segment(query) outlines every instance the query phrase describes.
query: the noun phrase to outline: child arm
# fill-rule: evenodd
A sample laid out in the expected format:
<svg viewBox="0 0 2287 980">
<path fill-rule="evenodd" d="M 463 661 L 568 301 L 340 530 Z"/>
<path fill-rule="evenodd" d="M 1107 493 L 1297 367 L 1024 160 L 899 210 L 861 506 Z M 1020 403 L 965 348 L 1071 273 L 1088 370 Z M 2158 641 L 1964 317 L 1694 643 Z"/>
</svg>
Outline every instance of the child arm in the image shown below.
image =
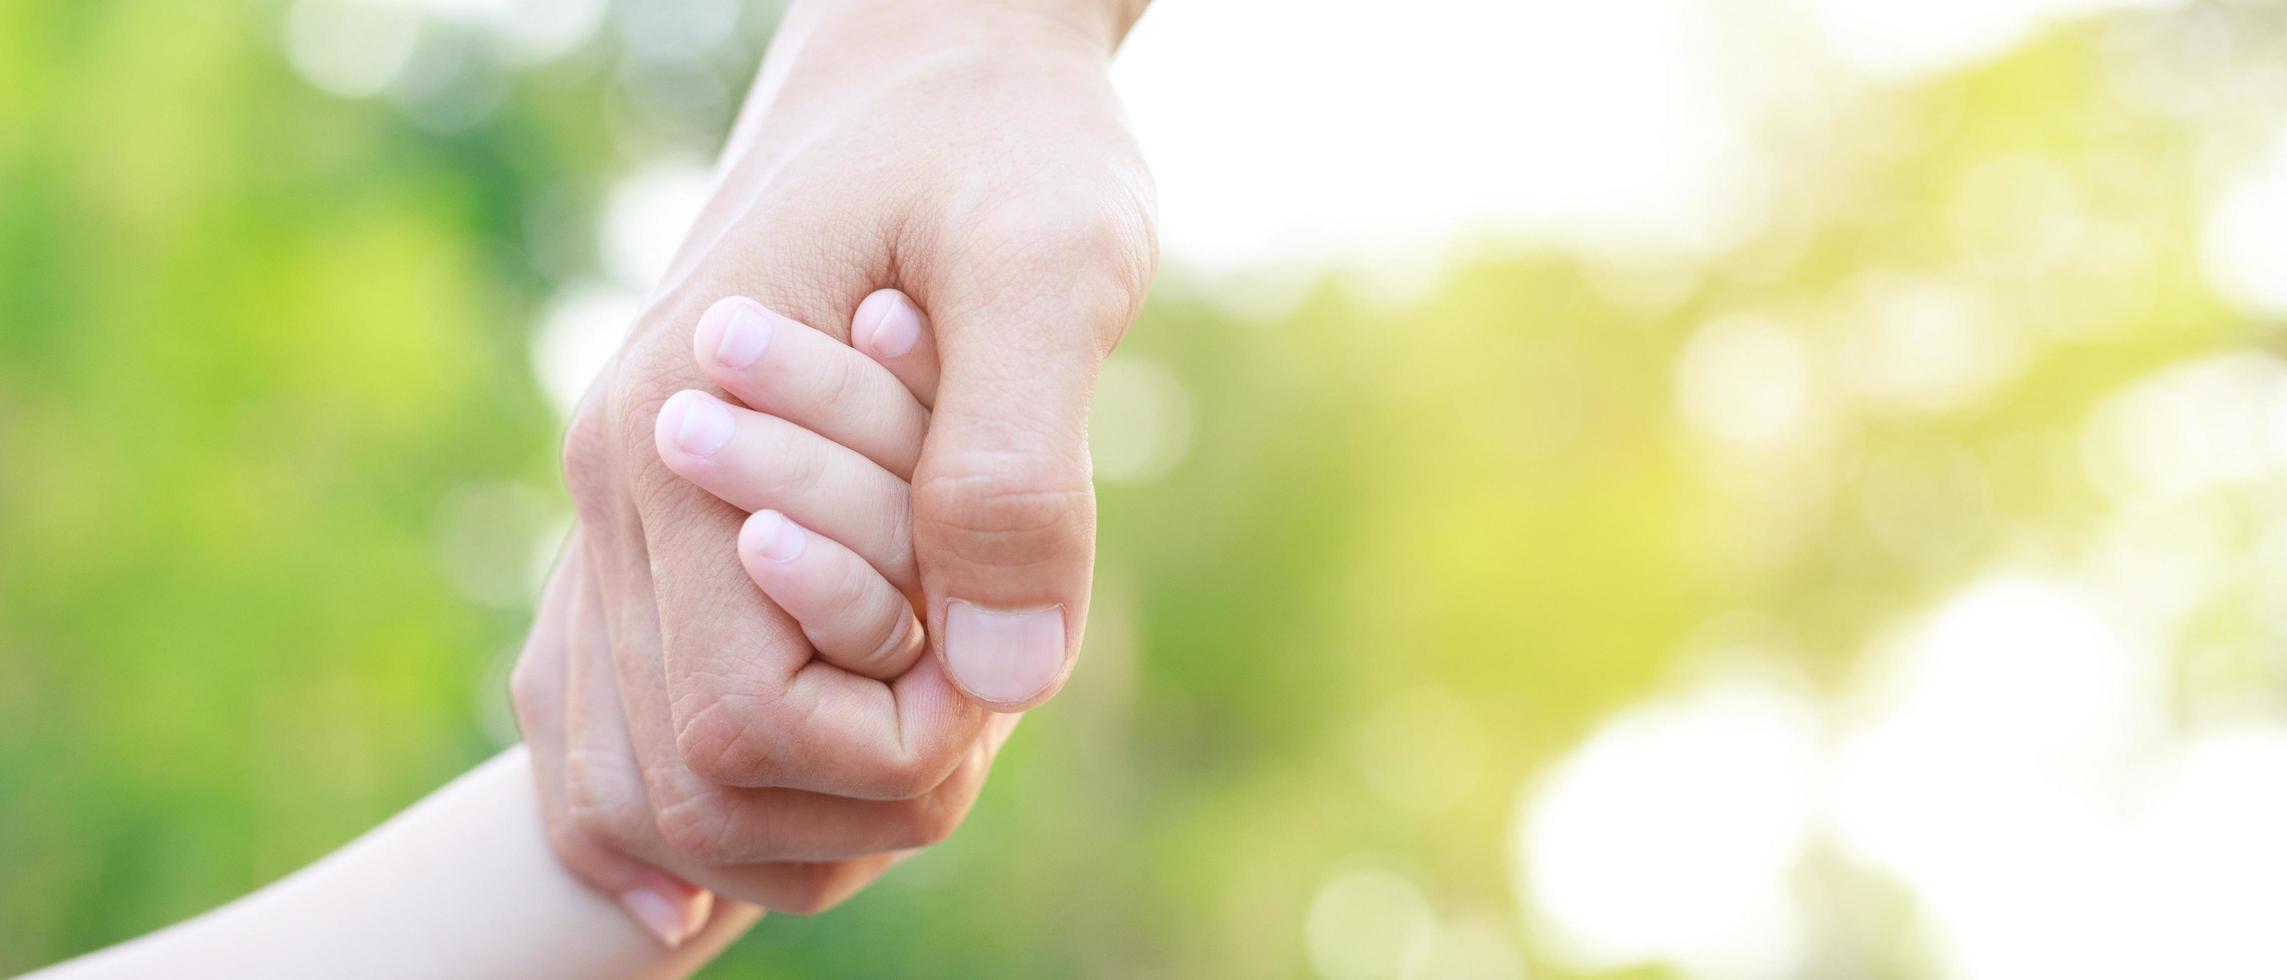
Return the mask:
<svg viewBox="0 0 2287 980">
<path fill-rule="evenodd" d="M 751 925 L 758 913 L 748 906 L 720 905 L 700 932 L 672 951 L 642 929 L 612 900 L 587 888 L 558 862 L 544 834 L 526 751 L 519 745 L 495 757 L 317 863 L 236 902 L 167 929 L 33 974 L 43 980 L 168 976 L 291 977 L 643 977 L 684 975 L 698 968 Z"/>
</svg>

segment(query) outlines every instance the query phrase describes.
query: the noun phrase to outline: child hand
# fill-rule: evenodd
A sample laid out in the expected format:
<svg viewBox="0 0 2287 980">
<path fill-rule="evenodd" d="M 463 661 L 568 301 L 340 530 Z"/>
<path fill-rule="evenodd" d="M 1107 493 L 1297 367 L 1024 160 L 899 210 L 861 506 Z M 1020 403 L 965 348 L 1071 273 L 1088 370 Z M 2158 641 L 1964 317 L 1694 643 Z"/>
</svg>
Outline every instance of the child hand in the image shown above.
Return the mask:
<svg viewBox="0 0 2287 980">
<path fill-rule="evenodd" d="M 705 313 L 695 334 L 694 353 L 704 373 L 746 407 L 692 389 L 677 393 L 662 408 L 655 434 L 659 455 L 669 470 L 751 515 L 738 534 L 737 555 L 755 584 L 798 623 L 820 659 L 854 673 L 886 681 L 906 673 L 927 648 L 916 612 L 921 592 L 912 547 L 911 478 L 928 424 L 937 371 L 933 339 L 918 317 L 883 317 L 895 297 L 884 290 L 860 305 L 852 329 L 889 333 L 865 338 L 895 352 L 896 371 L 851 346 L 740 298 L 724 299 Z"/>
</svg>

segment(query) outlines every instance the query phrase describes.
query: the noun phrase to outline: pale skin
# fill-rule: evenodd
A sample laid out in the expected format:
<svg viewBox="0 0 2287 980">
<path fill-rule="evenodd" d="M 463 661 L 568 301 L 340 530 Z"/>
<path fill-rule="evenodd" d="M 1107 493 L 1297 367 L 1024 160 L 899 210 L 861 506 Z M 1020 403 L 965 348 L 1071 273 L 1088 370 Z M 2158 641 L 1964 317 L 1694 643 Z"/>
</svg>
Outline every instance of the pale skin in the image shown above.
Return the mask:
<svg viewBox="0 0 2287 980">
<path fill-rule="evenodd" d="M 50 969 L 40 975 L 61 980 L 146 976 L 474 978 L 679 976 L 696 969 L 761 917 L 760 907 L 712 899 L 712 895 L 662 876 L 647 886 L 667 893 L 660 903 L 617 904 L 579 881 L 556 859 L 540 817 L 546 784 L 534 778 L 531 752 L 521 745 L 497 757 L 332 855 L 244 899 L 169 929 Z M 921 656 L 923 644 L 908 593 L 892 580 L 910 576 L 911 559 L 900 539 L 868 534 L 868 521 L 909 519 L 910 487 L 903 475 L 922 451 L 929 416 L 919 395 L 938 379 L 927 331 L 900 359 L 901 376 L 824 334 L 766 314 L 746 300 L 732 300 L 698 337 L 697 355 L 734 392 L 770 378 L 844 378 L 841 387 L 781 385 L 770 401 L 779 414 L 769 417 L 692 390 L 672 398 L 657 424 L 658 450 L 669 468 L 729 502 L 769 499 L 785 510 L 759 509 L 717 547 L 736 556 L 753 588 L 775 600 L 826 655 L 887 674 L 903 673 Z M 564 675 L 521 674 L 520 685 L 593 686 L 584 664 L 602 665 L 609 656 L 578 618 L 589 575 L 576 537 L 550 581 L 526 647 L 527 658 L 570 666 Z M 778 479 L 772 464 L 807 456 L 827 458 L 851 472 L 793 488 Z M 1004 713 L 988 723 L 978 753 L 985 762 L 1006 738 L 1018 716 Z M 533 750 L 563 750 L 559 720 L 542 718 L 528 734 Z M 879 846 L 859 824 L 833 848 Z M 561 700 L 580 711 L 584 698 L 573 690 Z M 872 860 L 886 866 L 902 855 L 882 854 Z"/>
<path fill-rule="evenodd" d="M 515 684 L 549 835 L 568 867 L 677 944 L 698 927 L 700 902 L 807 913 L 834 905 L 881 873 L 893 853 L 941 841 L 964 817 L 1015 714 L 1050 699 L 1070 675 L 1086 618 L 1095 533 L 1085 422 L 1096 371 L 1136 314 L 1155 264 L 1151 182 L 1107 80 L 1108 59 L 1143 6 L 1138 0 L 799 0 L 789 10 L 720 161 L 716 191 L 622 350 L 589 391 L 565 440 L 565 475 L 579 511 L 573 644 L 526 653 Z M 887 379 L 834 368 L 803 374 L 778 360 L 799 344 L 850 345 L 887 367 Z M 742 530 L 751 543 L 792 527 L 831 585 L 758 562 L 759 547 L 724 549 Z M 840 502 L 903 493 L 902 503 L 857 514 L 803 511 L 797 499 L 817 490 Z M 864 618 L 821 626 L 805 613 L 843 602 Z M 804 398 L 831 406 L 818 418 L 793 417 Z"/>
<path fill-rule="evenodd" d="M 31 975 L 46 980 L 167 977 L 282 978 L 320 976 L 350 978 L 670 977 L 689 974 L 738 937 L 760 913 L 748 906 L 712 915 L 680 947 L 667 948 L 618 905 L 579 882 L 556 860 L 540 823 L 526 751 L 519 746 L 466 775 L 335 854 L 242 900 L 163 931 Z"/>
</svg>

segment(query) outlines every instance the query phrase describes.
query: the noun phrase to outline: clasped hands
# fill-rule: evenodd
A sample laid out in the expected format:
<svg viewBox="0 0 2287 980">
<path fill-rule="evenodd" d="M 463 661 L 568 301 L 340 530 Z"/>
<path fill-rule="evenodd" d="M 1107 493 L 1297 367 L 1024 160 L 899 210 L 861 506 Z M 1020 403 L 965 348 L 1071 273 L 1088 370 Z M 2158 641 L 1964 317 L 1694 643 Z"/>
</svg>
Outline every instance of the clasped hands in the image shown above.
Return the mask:
<svg viewBox="0 0 2287 980">
<path fill-rule="evenodd" d="M 1108 55 L 1134 14 L 1122 3 L 875 3 L 798 4 L 788 13 L 733 135 L 714 196 L 625 345 L 587 394 L 565 439 L 564 470 L 579 516 L 512 682 L 551 841 L 568 866 L 673 945 L 722 915 L 826 909 L 866 885 L 902 854 L 945 838 L 963 818 L 1021 711 L 1053 697 L 1071 671 L 1086 618 L 1095 529 L 1085 427 L 1095 371 L 1134 317 L 1155 264 L 1150 182 L 1105 77 Z"/>
</svg>

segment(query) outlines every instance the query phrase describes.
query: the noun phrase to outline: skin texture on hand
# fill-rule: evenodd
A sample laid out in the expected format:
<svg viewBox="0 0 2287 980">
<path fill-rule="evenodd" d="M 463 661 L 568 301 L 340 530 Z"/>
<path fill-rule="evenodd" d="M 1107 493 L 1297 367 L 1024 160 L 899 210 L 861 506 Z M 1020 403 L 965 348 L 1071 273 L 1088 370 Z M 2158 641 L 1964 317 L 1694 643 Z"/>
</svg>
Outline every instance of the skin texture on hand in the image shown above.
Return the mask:
<svg viewBox="0 0 2287 980">
<path fill-rule="evenodd" d="M 958 826 L 1018 712 L 1052 696 L 1070 673 L 1087 612 L 1095 520 L 1085 421 L 1097 369 L 1136 314 L 1156 261 L 1151 183 L 1106 77 L 1109 49 L 1133 17 L 1126 3 L 876 1 L 797 5 L 787 15 L 725 152 L 715 193 L 624 347 L 586 395 L 567 434 L 563 466 L 581 521 L 562 571 L 569 642 L 522 657 L 516 687 L 553 843 L 576 872 L 632 908 L 690 899 L 660 872 L 738 901 L 798 913 L 830 907 L 881 873 L 893 852 L 934 843 Z M 811 638 L 749 581 L 736 543 L 748 513 L 669 473 L 653 443 L 660 410 L 680 390 L 719 391 L 692 356 L 702 313 L 731 296 L 749 297 L 789 328 L 815 329 L 877 358 L 927 404 L 930 430 L 910 473 L 912 581 L 930 647 L 906 672 L 886 680 L 815 658 Z M 843 381 L 811 376 L 801 394 L 830 418 Z M 789 456 L 790 486 L 830 476 Z M 941 378 L 917 377 L 920 362 L 942 362 Z"/>
</svg>

